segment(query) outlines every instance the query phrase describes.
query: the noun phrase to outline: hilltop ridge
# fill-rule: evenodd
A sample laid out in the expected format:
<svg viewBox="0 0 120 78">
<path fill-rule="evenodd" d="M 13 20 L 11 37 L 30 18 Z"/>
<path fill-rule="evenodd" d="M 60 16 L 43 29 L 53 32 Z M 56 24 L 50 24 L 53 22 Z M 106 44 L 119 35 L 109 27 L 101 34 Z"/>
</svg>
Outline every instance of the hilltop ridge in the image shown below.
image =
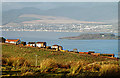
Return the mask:
<svg viewBox="0 0 120 78">
<path fill-rule="evenodd" d="M 105 40 L 114 39 L 118 39 L 118 36 L 114 35 L 116 34 L 108 33 L 96 33 L 94 34 L 90 33 L 92 34 L 88 33 L 84 33 L 86 34 L 82 34 L 78 36 L 68 37 L 63 37 L 58 39 L 68 39 L 81 40 L 86 40 L 99 39 L 105 39 L 103 40 L 107 39 Z"/>
</svg>

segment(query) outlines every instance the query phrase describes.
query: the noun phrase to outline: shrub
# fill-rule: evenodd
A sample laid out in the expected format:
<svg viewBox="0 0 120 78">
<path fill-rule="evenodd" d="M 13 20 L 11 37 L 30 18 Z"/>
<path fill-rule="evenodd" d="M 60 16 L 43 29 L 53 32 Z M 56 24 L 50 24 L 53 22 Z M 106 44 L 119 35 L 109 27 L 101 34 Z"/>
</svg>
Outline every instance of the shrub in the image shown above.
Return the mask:
<svg viewBox="0 0 120 78">
<path fill-rule="evenodd" d="M 55 60 L 53 59 L 45 59 L 47 60 L 43 60 L 40 65 L 41 72 L 47 72 L 51 70 L 49 69 L 57 68 L 58 66 Z"/>
<path fill-rule="evenodd" d="M 34 72 L 26 72 L 21 75 L 22 76 L 34 76 Z"/>
<path fill-rule="evenodd" d="M 120 72 L 120 70 L 119 66 L 114 64 L 103 64 L 105 65 L 101 65 L 100 74 L 100 76 L 116 76 L 120 74 L 119 70 Z"/>
<path fill-rule="evenodd" d="M 2 65 L 6 65 L 7 63 L 7 59 L 6 58 L 2 58 Z"/>
<path fill-rule="evenodd" d="M 71 75 L 80 74 L 78 73 L 82 72 L 83 68 L 83 61 L 80 61 L 76 62 L 71 62 L 70 67 L 71 65 L 71 67 L 70 71 Z"/>
<path fill-rule="evenodd" d="M 23 58 L 22 57 L 14 58 L 16 57 L 11 57 L 9 58 L 2 58 L 2 63 L 3 65 L 16 66 L 30 66 L 30 63 Z"/>
</svg>

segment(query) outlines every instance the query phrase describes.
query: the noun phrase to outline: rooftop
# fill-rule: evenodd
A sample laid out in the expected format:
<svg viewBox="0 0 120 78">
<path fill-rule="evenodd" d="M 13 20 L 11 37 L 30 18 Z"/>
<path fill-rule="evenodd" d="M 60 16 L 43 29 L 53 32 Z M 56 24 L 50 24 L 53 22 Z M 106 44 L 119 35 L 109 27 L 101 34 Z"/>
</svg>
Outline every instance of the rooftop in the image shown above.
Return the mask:
<svg viewBox="0 0 120 78">
<path fill-rule="evenodd" d="M 5 40 L 9 42 L 12 41 L 16 42 L 21 39 L 7 39 Z"/>
<path fill-rule="evenodd" d="M 36 42 L 39 43 L 47 43 L 45 42 Z"/>
<path fill-rule="evenodd" d="M 28 44 L 35 44 L 35 42 L 28 42 Z"/>
<path fill-rule="evenodd" d="M 58 45 L 51 45 L 54 46 L 60 46 Z"/>
</svg>

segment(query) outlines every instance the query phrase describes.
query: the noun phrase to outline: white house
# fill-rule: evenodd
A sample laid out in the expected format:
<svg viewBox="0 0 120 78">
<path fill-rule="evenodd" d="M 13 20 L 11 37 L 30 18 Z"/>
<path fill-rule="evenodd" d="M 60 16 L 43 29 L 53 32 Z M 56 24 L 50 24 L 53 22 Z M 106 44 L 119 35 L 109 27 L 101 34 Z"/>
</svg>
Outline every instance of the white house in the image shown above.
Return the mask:
<svg viewBox="0 0 120 78">
<path fill-rule="evenodd" d="M 52 45 L 52 49 L 59 49 L 59 45 Z"/>
<path fill-rule="evenodd" d="M 36 47 L 41 47 L 45 48 L 46 46 L 46 42 L 37 42 L 36 45 Z"/>
</svg>

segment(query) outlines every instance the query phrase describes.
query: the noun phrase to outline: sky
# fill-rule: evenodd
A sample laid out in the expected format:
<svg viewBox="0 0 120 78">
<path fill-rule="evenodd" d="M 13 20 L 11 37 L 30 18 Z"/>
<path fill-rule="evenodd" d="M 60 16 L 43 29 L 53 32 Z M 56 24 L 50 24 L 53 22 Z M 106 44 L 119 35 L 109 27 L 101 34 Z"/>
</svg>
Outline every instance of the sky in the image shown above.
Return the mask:
<svg viewBox="0 0 120 78">
<path fill-rule="evenodd" d="M 120 0 L 0 0 L 3 2 L 118 2 Z"/>
<path fill-rule="evenodd" d="M 105 2 L 101 2 L 103 3 L 99 2 L 97 4 L 94 2 L 83 2 L 85 3 L 81 2 L 69 2 L 71 3 L 67 2 L 68 3 L 64 2 L 55 2 L 57 3 L 53 2 L 4 2 L 3 4 L 2 2 L 3 11 L 13 9 L 20 9 L 26 7 L 33 7 L 38 8 L 44 10 L 52 9 L 60 7 L 64 7 L 62 6 L 67 7 L 65 6 L 70 7 L 75 7 L 73 6 L 85 8 L 92 7 L 117 7 L 117 4 L 116 6 L 112 4 L 112 5 Z"/>
<path fill-rule="evenodd" d="M 104 20 L 101 21 L 103 21 L 107 18 L 109 18 L 111 20 L 112 17 L 112 20 L 115 20 L 117 16 L 118 7 L 117 2 L 3 2 L 2 10 L 5 14 L 5 12 L 8 13 L 9 13 L 13 11 L 13 9 L 18 11 L 18 9 L 21 13 L 21 11 L 25 13 L 26 13 L 25 11 L 29 12 L 30 13 L 32 13 L 33 11 L 31 12 L 31 10 L 35 9 L 34 10 L 36 15 L 36 12 L 42 15 L 42 14 L 47 15 L 58 16 L 62 16 L 71 18 L 81 20 L 81 19 L 85 21 L 90 21 L 92 19 L 96 21 L 96 17 L 97 18 L 100 20 L 104 18 Z M 30 9 L 30 12 L 28 11 Z M 104 17 L 105 15 L 105 18 Z"/>
</svg>

